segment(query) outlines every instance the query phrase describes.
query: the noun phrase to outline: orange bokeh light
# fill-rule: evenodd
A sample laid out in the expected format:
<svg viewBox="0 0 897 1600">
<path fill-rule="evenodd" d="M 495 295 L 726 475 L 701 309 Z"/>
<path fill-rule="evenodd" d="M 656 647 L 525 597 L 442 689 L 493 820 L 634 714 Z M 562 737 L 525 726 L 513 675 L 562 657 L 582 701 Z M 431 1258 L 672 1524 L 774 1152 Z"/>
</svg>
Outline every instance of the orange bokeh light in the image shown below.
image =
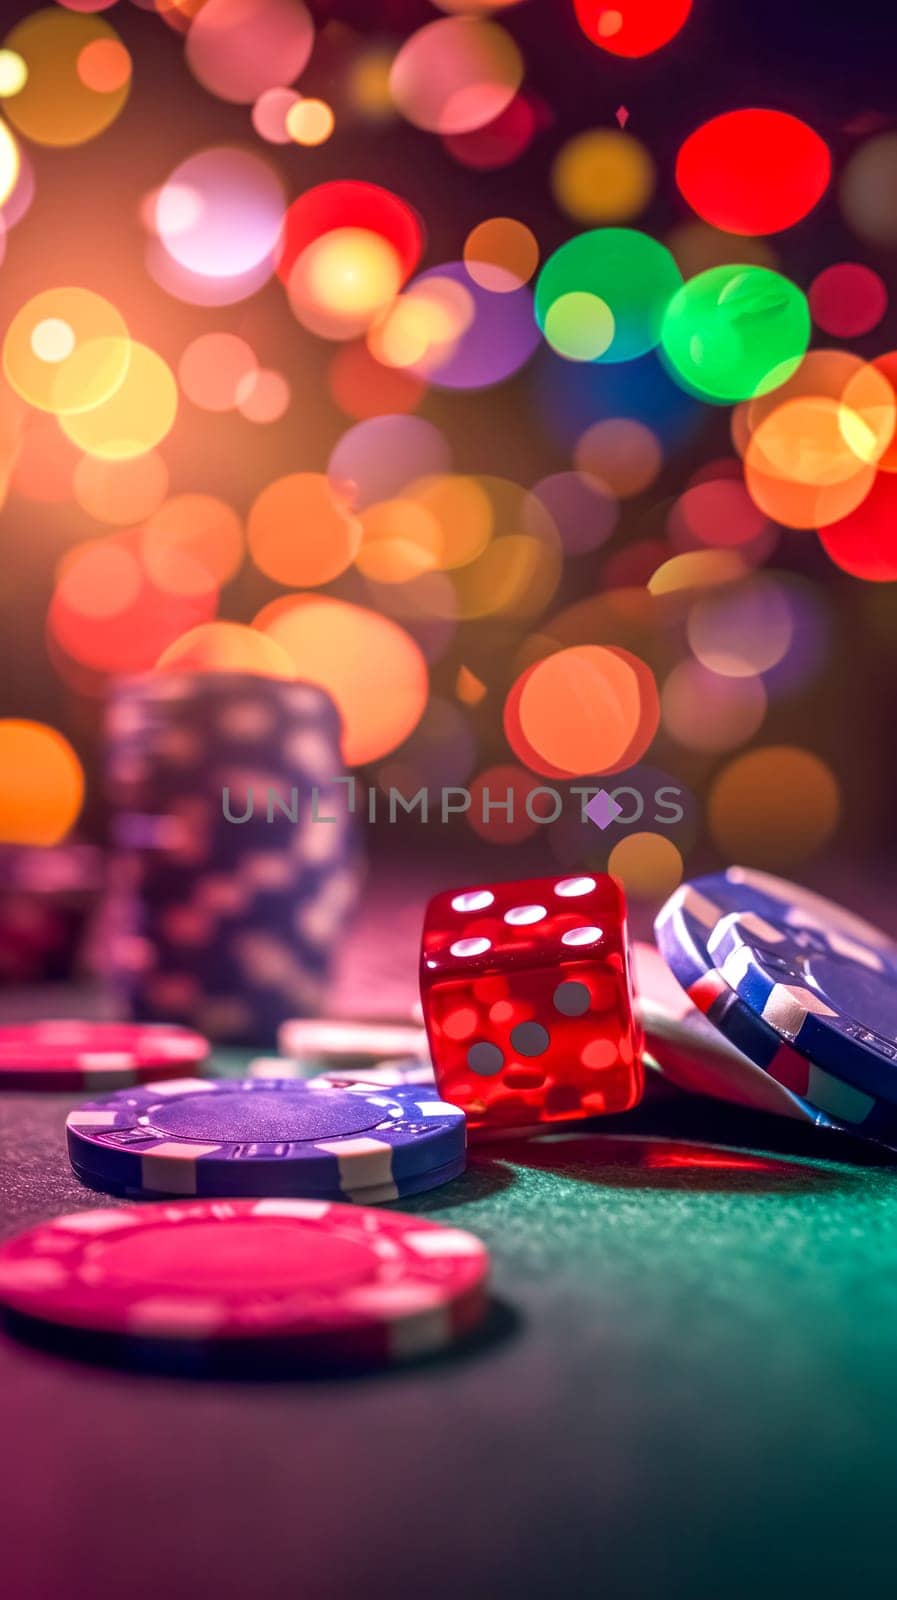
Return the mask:
<svg viewBox="0 0 897 1600">
<path fill-rule="evenodd" d="M 298 596 L 275 601 L 257 616 L 254 623 L 285 649 L 294 664 L 298 678 L 318 685 L 331 695 L 343 718 L 343 757 L 349 766 L 380 759 L 398 746 L 412 732 L 425 710 L 428 694 L 428 673 L 424 656 L 415 641 L 392 620 L 364 608 L 325 596 Z"/>
<path fill-rule="evenodd" d="M 295 668 L 287 652 L 273 640 L 252 627 L 226 621 L 214 621 L 200 625 L 184 634 L 165 649 L 157 661 L 155 671 L 163 673 L 225 672 L 243 672 L 279 679 L 296 679 Z"/>
<path fill-rule="evenodd" d="M 361 523 L 350 512 L 325 475 L 316 473 L 294 473 L 276 480 L 264 489 L 250 508 L 247 526 L 248 543 L 253 560 L 266 575 L 281 583 L 299 587 L 311 587 L 331 581 L 349 566 L 357 553 L 362 537 Z"/>
<path fill-rule="evenodd" d="M 68 741 L 55 729 L 38 722 L 16 719 L 0 719 L 0 842 L 22 845 L 52 846 L 64 839 L 78 818 L 84 798 L 84 775 L 80 761 Z"/>
</svg>

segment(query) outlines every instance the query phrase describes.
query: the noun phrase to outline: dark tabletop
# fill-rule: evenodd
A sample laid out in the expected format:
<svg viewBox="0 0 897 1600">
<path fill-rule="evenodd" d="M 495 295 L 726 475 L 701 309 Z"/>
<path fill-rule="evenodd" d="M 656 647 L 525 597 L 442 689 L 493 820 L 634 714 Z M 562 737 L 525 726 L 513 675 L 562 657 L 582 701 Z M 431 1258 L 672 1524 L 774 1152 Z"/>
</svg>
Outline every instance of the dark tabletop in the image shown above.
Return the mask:
<svg viewBox="0 0 897 1600">
<path fill-rule="evenodd" d="M 386 1374 L 278 1382 L 194 1381 L 93 1366 L 4 1337 L 0 1343 L 2 1581 L 7 1600 L 121 1596 L 125 1600 L 282 1600 L 413 1595 L 788 1596 L 893 1591 L 897 1402 L 894 1374 L 897 1321 L 897 1167 L 856 1142 L 692 1100 L 657 1097 L 605 1133 L 474 1150 L 464 1177 L 401 1208 L 473 1229 L 493 1251 L 497 1308 L 481 1339 L 454 1357 Z M 0 1099 L 0 1193 L 3 1234 L 63 1211 L 114 1202 L 83 1189 L 68 1169 L 61 1125 L 74 1096 L 7 1094 Z M 385 1011 L 403 1003 L 420 905 L 413 890 L 396 912 L 390 949 L 361 925 L 335 1000 L 343 1010 L 376 977 Z"/>
</svg>

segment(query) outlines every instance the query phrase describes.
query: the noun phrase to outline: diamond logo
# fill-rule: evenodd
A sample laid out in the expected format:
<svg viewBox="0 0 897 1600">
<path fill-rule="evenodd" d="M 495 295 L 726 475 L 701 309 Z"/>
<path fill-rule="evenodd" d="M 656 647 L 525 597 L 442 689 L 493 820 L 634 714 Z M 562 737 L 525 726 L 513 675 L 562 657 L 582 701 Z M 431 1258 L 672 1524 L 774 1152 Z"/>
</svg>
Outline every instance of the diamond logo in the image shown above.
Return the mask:
<svg viewBox="0 0 897 1600">
<path fill-rule="evenodd" d="M 591 799 L 586 809 L 586 815 L 597 827 L 603 831 L 622 814 L 623 809 L 608 792 L 602 789 Z"/>
</svg>

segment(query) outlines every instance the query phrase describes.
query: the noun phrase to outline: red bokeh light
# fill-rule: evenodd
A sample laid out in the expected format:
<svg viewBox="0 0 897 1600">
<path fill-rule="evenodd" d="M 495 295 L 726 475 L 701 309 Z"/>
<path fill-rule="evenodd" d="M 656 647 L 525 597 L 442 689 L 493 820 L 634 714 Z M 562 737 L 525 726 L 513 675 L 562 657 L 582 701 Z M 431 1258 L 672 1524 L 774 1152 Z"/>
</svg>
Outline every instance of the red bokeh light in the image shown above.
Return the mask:
<svg viewBox="0 0 897 1600">
<path fill-rule="evenodd" d="M 576 14 L 583 31 L 591 41 L 613 54 L 633 58 L 649 55 L 663 47 L 681 30 L 692 10 L 692 0 L 575 0 Z"/>
<path fill-rule="evenodd" d="M 703 124 L 683 143 L 676 162 L 676 181 L 684 199 L 705 222 L 730 233 L 751 236 L 769 234 L 788 229 L 808 214 L 825 193 L 831 174 L 831 156 L 823 140 L 805 123 L 789 114 L 765 109 L 743 109 L 721 115 Z"/>
</svg>

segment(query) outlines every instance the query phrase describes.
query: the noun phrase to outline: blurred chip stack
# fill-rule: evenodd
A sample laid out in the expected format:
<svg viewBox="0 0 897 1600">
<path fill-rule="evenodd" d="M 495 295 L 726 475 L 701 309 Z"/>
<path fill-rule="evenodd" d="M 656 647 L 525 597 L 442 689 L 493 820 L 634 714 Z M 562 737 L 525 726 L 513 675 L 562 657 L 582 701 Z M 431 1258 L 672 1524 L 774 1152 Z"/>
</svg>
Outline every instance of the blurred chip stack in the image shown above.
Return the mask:
<svg viewBox="0 0 897 1600">
<path fill-rule="evenodd" d="M 327 694 L 308 684 L 232 672 L 125 679 L 114 688 L 107 719 L 107 765 L 114 848 L 105 929 L 104 969 L 132 1017 L 188 1023 L 219 1043 L 271 1044 L 284 1018 L 315 1014 L 323 1001 L 334 947 L 359 890 L 361 862 L 349 783 L 342 771 L 339 715 Z"/>
</svg>

